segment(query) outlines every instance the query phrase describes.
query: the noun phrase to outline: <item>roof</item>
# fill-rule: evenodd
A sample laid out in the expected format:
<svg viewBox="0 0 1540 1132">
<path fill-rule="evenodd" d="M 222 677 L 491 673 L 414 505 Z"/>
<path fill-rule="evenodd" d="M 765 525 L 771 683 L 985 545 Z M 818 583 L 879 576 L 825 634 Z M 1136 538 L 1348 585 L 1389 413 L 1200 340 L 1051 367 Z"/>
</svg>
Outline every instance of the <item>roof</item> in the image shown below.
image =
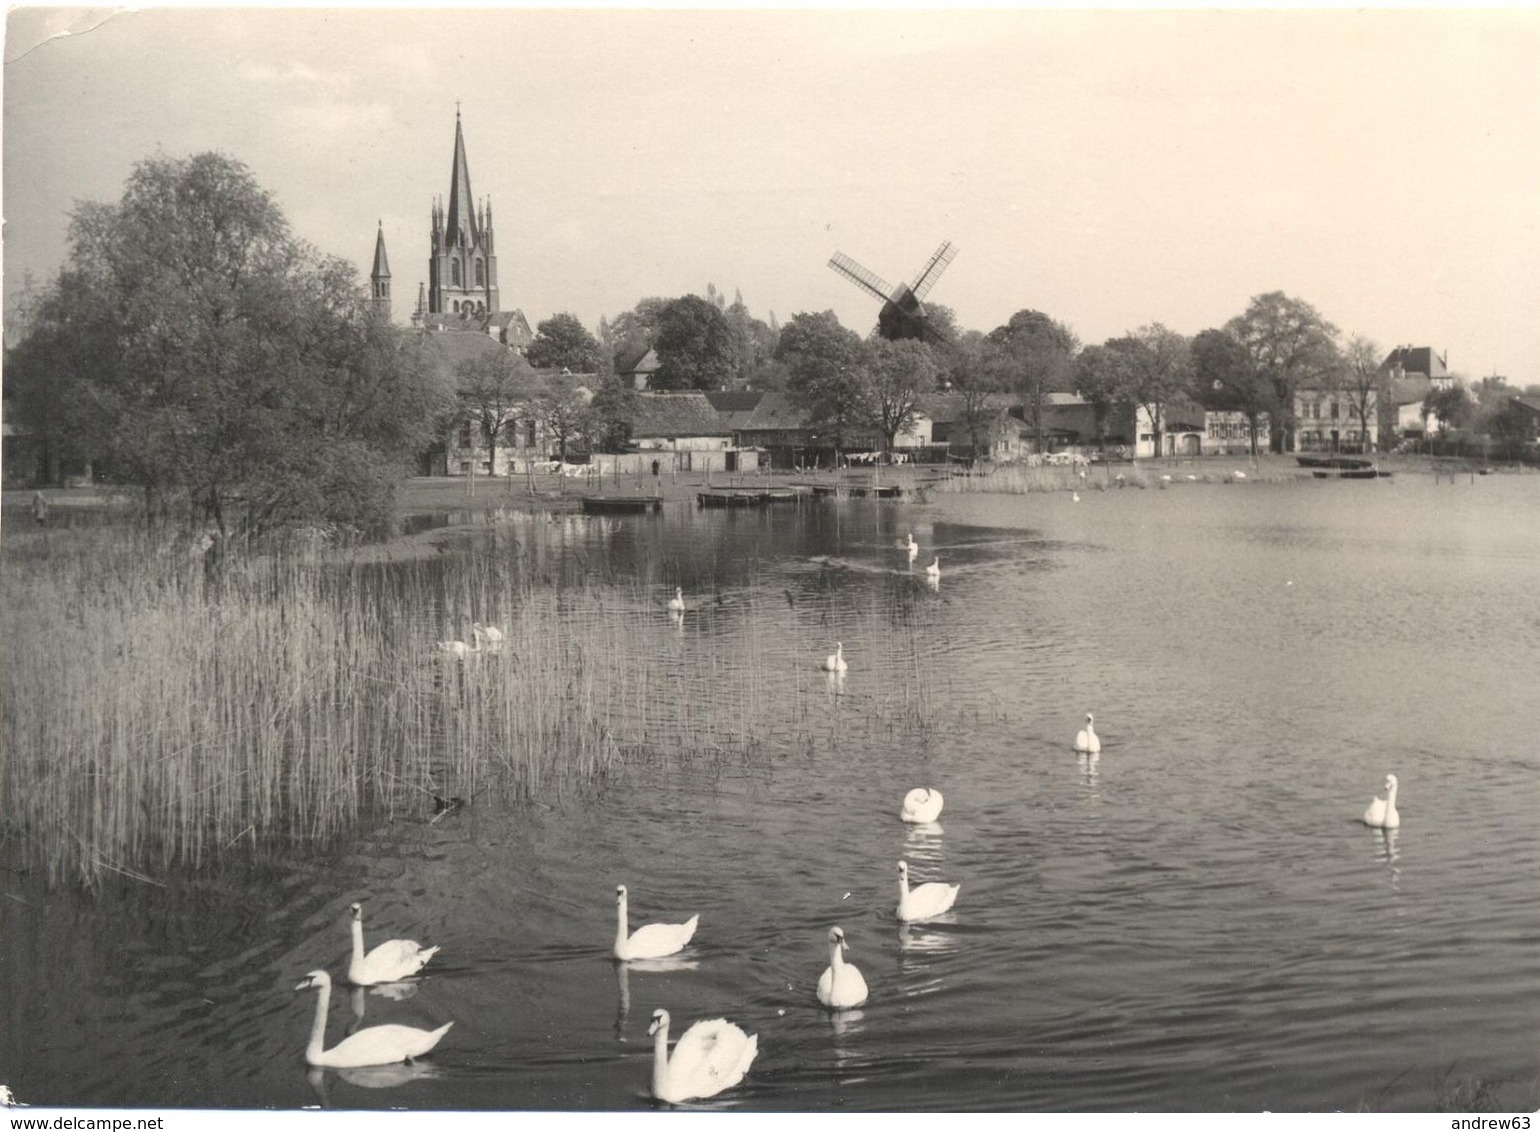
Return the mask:
<svg viewBox="0 0 1540 1132">
<path fill-rule="evenodd" d="M 764 396 L 766 391 L 760 390 L 726 390 L 722 391 L 706 391 L 705 395 L 713 407 L 721 412 L 743 412 L 752 411 Z"/>
<path fill-rule="evenodd" d="M 681 393 L 645 393 L 637 395 L 635 411 L 632 422 L 632 435 L 636 438 L 675 438 L 685 436 L 728 436 L 732 432 L 702 392 Z"/>
<path fill-rule="evenodd" d="M 1540 397 L 1530 396 L 1511 396 L 1510 402 L 1532 413 L 1540 415 Z"/>
<path fill-rule="evenodd" d="M 1204 431 L 1206 425 L 1206 414 L 1203 406 L 1188 398 L 1174 398 L 1163 405 L 1166 430 Z"/>
<path fill-rule="evenodd" d="M 1446 357 L 1441 357 L 1435 353 L 1431 347 L 1398 346 L 1390 352 L 1380 366 L 1378 371 L 1385 372 L 1398 368 L 1409 374 L 1420 374 L 1428 378 L 1448 376 Z"/>
<path fill-rule="evenodd" d="M 766 391 L 754 408 L 747 413 L 743 423 L 733 423 L 732 428 L 747 431 L 784 431 L 808 429 L 810 418 L 808 412 L 794 403 L 787 393 L 775 391 Z"/>
<path fill-rule="evenodd" d="M 420 336 L 424 357 L 438 362 L 447 373 L 452 373 L 458 364 L 469 359 L 499 352 L 509 352 L 509 348 L 488 335 L 472 329 L 446 329 L 429 331 Z"/>
<path fill-rule="evenodd" d="M 634 348 L 616 357 L 614 368 L 617 375 L 631 375 L 654 372 L 661 366 L 656 353 L 651 347 Z"/>
</svg>

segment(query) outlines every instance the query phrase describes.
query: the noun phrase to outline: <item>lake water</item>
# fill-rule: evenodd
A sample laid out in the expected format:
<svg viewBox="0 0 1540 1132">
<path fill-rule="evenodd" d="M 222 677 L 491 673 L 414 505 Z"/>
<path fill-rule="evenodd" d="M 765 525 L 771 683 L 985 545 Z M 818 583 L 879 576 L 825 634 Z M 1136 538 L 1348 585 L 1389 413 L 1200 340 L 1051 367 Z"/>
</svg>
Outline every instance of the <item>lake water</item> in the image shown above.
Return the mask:
<svg viewBox="0 0 1540 1132">
<path fill-rule="evenodd" d="M 1540 1045 L 1540 476 L 1501 476 L 1453 484 L 1406 475 L 1393 481 L 1211 484 L 1029 496 L 937 495 L 927 504 L 861 500 L 520 525 L 519 543 L 553 586 L 585 572 L 617 590 L 615 609 L 654 650 L 678 702 L 649 705 L 630 740 L 645 753 L 595 787 L 516 806 L 480 799 L 455 816 L 398 820 L 264 878 L 131 888 L 96 899 L 40 892 L 9 872 L 0 908 L 1 1080 L 35 1105 L 635 1110 L 648 1107 L 651 1010 L 668 1008 L 676 1037 L 691 1020 L 725 1015 L 759 1037 L 760 1054 L 744 1084 L 701 1106 L 748 1110 L 1430 1110 L 1460 1082 L 1491 1082 L 1504 1108 L 1534 1110 Z M 301 1055 L 315 1003 L 292 986 L 311 967 L 345 971 L 349 902 L 365 900 L 369 941 L 404 935 L 443 946 L 408 999 L 341 991 L 331 1007 L 329 1041 L 355 1022 L 457 1023 L 434 1055 L 410 1068 L 307 1075 Z M 630 886 L 632 923 L 702 917 L 694 943 L 675 963 L 618 967 L 610 958 L 616 883 Z M 872 990 L 864 1008 L 830 1017 L 813 997 L 835 923 Z M 898 859 L 915 878 L 962 884 L 955 909 L 937 922 L 901 926 L 894 917 Z M 1399 776 L 1402 828 L 1388 835 L 1357 822 L 1388 771 Z M 921 784 L 946 794 L 938 825 L 909 827 L 897 818 L 904 792 Z M 1094 762 L 1070 749 L 1089 709 L 1104 745 Z M 818 667 L 839 639 L 851 668 L 836 685 Z M 708 696 L 729 703 L 692 734 L 692 710 Z M 679 620 L 662 608 L 677 581 L 693 607 Z M 895 545 L 911 529 L 923 550 L 913 569 Z M 933 553 L 942 559 L 939 585 L 922 574 Z"/>
</svg>

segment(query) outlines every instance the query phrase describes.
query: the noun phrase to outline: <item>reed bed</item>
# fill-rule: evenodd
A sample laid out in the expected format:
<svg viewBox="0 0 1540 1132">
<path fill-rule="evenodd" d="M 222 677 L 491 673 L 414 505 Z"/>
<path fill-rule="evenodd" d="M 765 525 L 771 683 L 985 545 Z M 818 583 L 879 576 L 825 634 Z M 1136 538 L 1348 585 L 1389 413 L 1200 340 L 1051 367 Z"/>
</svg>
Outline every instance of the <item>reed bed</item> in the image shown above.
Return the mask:
<svg viewBox="0 0 1540 1132">
<path fill-rule="evenodd" d="M 905 602 L 846 611 L 847 636 L 901 642 L 879 693 L 842 702 L 834 712 L 818 664 L 827 630 L 793 618 L 694 615 L 667 629 L 657 595 L 633 579 L 606 577 L 602 562 L 577 584 L 553 583 L 533 542 L 514 541 L 432 561 L 348 563 L 300 541 L 235 556 L 212 576 L 195 546 L 124 529 L 97 529 L 6 541 L 0 623 L 9 652 L 0 681 L 0 831 L 14 864 L 43 871 L 51 884 L 97 885 L 110 873 L 146 880 L 242 855 L 255 859 L 344 836 L 365 820 L 431 811 L 433 798 L 547 798 L 657 752 L 751 756 L 760 743 L 809 744 L 840 728 L 923 728 L 936 703 L 914 633 L 893 632 L 915 613 Z M 471 639 L 471 620 L 500 625 L 506 636 L 500 651 L 457 661 L 435 647 L 439 639 Z"/>
</svg>

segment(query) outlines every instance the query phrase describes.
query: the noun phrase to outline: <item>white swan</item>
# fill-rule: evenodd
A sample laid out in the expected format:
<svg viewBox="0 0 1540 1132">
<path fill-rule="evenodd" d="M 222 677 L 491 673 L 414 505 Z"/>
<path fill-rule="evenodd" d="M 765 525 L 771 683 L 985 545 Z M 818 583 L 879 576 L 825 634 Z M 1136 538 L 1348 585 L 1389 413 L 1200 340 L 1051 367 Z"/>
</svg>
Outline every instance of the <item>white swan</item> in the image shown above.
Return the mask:
<svg viewBox="0 0 1540 1132">
<path fill-rule="evenodd" d="M 492 653 L 500 652 L 504 641 L 504 633 L 500 628 L 494 625 L 484 626 L 478 622 L 473 624 L 473 638 L 476 648 Z"/>
<path fill-rule="evenodd" d="M 677 953 L 688 944 L 698 926 L 699 914 L 680 924 L 653 923 L 639 927 L 634 933 L 628 930 L 628 893 L 625 885 L 617 885 L 617 932 L 613 952 L 616 959 L 625 960 L 656 959 Z"/>
<path fill-rule="evenodd" d="M 739 1083 L 743 1078 L 757 1054 L 757 1035 L 747 1035 L 737 1026 L 723 1019 L 697 1021 L 682 1034 L 670 1056 L 668 1046 L 670 1016 L 666 1010 L 656 1009 L 653 1014 L 649 1035 L 654 1037 L 654 1060 L 651 1089 L 655 1098 L 670 1103 L 713 1096 Z"/>
<path fill-rule="evenodd" d="M 685 608 L 685 603 L 682 594 L 682 587 L 676 587 L 676 594 L 668 603 L 668 609 L 673 612 L 684 612 Z"/>
<path fill-rule="evenodd" d="M 471 656 L 478 654 L 481 650 L 479 645 L 467 645 L 463 640 L 439 641 L 436 647 L 448 656 L 458 660 L 464 660 Z"/>
<path fill-rule="evenodd" d="M 897 916 L 900 921 L 909 922 L 927 919 L 942 914 L 951 908 L 960 889 L 960 885 L 949 885 L 937 882 L 924 883 L 911 890 L 908 881 L 907 863 L 901 860 L 898 864 L 899 884 L 899 900 L 897 908 Z"/>
<path fill-rule="evenodd" d="M 847 671 L 847 664 L 843 657 L 842 650 L 842 642 L 836 641 L 836 651 L 825 659 L 823 667 L 826 671 L 841 673 Z"/>
<path fill-rule="evenodd" d="M 1397 777 L 1393 774 L 1387 774 L 1384 784 L 1387 794 L 1386 798 L 1373 797 L 1361 820 L 1368 826 L 1386 829 L 1397 829 L 1400 824 L 1399 814 L 1395 805 L 1398 786 Z"/>
<path fill-rule="evenodd" d="M 352 920 L 352 954 L 348 970 L 348 980 L 359 987 L 394 982 L 414 976 L 440 949 L 439 945 L 425 949 L 414 940 L 394 939 L 383 942 L 365 954 L 363 936 L 361 902 L 351 904 Z"/>
<path fill-rule="evenodd" d="M 939 565 L 939 555 L 933 559 L 933 563 L 926 567 L 926 573 L 928 577 L 935 578 L 939 578 L 941 571 Z"/>
<path fill-rule="evenodd" d="M 324 1049 L 324 1037 L 332 982 L 324 969 L 311 972 L 296 986 L 296 990 L 319 988 L 317 1009 L 305 1055 L 307 1063 L 314 1066 L 340 1069 L 392 1064 L 422 1056 L 432 1050 L 452 1026 L 452 1021 L 433 1031 L 397 1024 L 388 1024 L 359 1029 L 330 1049 Z"/>
<path fill-rule="evenodd" d="M 1086 719 L 1086 726 L 1078 732 L 1074 741 L 1074 749 L 1079 752 L 1099 753 L 1101 749 L 1100 739 L 1094 728 L 1094 716 L 1091 712 L 1087 712 Z"/>
<path fill-rule="evenodd" d="M 907 543 L 901 544 L 902 548 L 906 550 L 910 563 L 913 563 L 919 552 L 919 546 L 915 541 L 911 530 L 907 535 Z"/>
<path fill-rule="evenodd" d="M 817 996 L 820 1003 L 830 1009 L 846 1009 L 861 1005 L 868 997 L 868 988 L 863 976 L 855 966 L 844 961 L 843 953 L 847 948 L 842 929 L 836 925 L 829 931 L 830 955 L 830 966 L 821 974 L 817 987 Z"/>
<path fill-rule="evenodd" d="M 930 788 L 915 788 L 906 794 L 900 816 L 904 821 L 914 823 L 927 823 L 935 821 L 940 815 L 944 802 L 941 792 Z"/>
</svg>

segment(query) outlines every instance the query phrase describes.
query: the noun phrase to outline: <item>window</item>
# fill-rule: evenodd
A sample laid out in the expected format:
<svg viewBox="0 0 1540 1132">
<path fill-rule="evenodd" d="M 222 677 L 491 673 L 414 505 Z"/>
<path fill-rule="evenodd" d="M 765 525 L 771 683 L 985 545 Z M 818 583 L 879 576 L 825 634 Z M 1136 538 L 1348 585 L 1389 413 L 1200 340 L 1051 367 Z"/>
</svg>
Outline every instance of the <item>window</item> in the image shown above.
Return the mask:
<svg viewBox="0 0 1540 1132">
<path fill-rule="evenodd" d="M 451 263 L 451 284 L 456 287 L 461 286 L 461 273 L 460 262 L 454 259 Z"/>
<path fill-rule="evenodd" d="M 475 262 L 474 268 L 475 274 L 475 284 L 479 287 L 485 285 L 485 275 L 484 262 L 478 258 Z"/>
<path fill-rule="evenodd" d="M 536 423 L 532 418 L 523 422 L 525 438 L 524 441 L 526 447 L 533 447 L 536 442 L 535 429 Z"/>
<path fill-rule="evenodd" d="M 471 422 L 467 421 L 461 424 L 459 434 L 458 445 L 463 448 L 469 448 L 472 444 L 471 434 L 472 430 Z"/>
</svg>

